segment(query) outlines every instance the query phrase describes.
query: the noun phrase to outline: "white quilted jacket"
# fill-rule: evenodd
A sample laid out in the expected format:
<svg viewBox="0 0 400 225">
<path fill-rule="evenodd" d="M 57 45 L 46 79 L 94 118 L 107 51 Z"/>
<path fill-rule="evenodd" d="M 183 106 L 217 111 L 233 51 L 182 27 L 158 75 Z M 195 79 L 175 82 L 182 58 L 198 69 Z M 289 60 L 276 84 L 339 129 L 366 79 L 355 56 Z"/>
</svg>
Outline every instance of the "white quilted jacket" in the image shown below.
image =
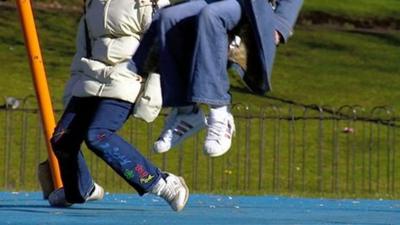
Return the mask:
<svg viewBox="0 0 400 225">
<path fill-rule="evenodd" d="M 66 105 L 71 96 L 86 97 L 93 96 L 106 97 L 124 100 L 134 103 L 140 90 L 140 85 L 141 77 L 128 69 L 127 66 L 131 57 L 137 48 L 141 37 L 150 24 L 153 11 L 151 0 L 87 0 L 86 7 L 86 21 L 88 28 L 91 45 L 91 59 L 86 58 L 86 42 L 83 16 L 79 24 L 76 45 L 77 49 L 71 65 L 71 77 L 66 86 L 63 100 Z M 158 2 L 159 7 L 169 4 L 169 0 L 162 0 Z"/>
</svg>

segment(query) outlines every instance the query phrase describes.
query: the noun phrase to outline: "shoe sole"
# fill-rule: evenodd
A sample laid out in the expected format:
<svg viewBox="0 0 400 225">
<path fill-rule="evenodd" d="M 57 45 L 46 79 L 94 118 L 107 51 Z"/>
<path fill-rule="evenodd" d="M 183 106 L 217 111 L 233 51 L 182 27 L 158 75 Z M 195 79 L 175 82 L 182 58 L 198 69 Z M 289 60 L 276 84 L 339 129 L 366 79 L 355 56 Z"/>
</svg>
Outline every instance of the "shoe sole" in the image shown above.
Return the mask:
<svg viewBox="0 0 400 225">
<path fill-rule="evenodd" d="M 225 150 L 217 153 L 208 153 L 208 152 L 204 150 L 203 152 L 206 156 L 213 157 L 218 157 L 223 155 L 229 151 L 231 149 L 229 148 Z"/>
<path fill-rule="evenodd" d="M 187 203 L 189 196 L 189 189 L 184 180 L 183 177 L 178 177 L 184 187 L 186 191 L 186 192 L 183 205 L 183 206 L 175 211 L 179 212 L 184 209 Z"/>
</svg>

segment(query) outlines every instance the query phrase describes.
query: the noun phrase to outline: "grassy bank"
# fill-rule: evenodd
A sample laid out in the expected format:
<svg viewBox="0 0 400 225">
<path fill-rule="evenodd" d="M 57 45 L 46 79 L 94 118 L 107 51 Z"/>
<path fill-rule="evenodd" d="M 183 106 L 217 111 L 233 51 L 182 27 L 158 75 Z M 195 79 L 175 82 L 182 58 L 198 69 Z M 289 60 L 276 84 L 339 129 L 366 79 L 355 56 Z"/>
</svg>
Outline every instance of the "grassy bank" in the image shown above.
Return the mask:
<svg viewBox="0 0 400 225">
<path fill-rule="evenodd" d="M 273 91 L 267 95 L 291 100 L 307 104 L 329 105 L 335 107 L 347 104 L 352 105 L 356 104 L 368 107 L 379 105 L 392 105 L 395 109 L 400 109 L 400 93 L 397 88 L 400 81 L 400 66 L 398 62 L 399 54 L 400 32 L 393 30 L 383 31 L 328 28 L 320 26 L 310 26 L 302 25 L 296 27 L 295 35 L 288 44 L 279 47 L 273 74 Z M 36 15 L 39 34 L 52 95 L 57 108 L 61 107 L 60 97 L 63 89 L 63 85 L 68 78 L 69 63 L 74 53 L 74 42 L 77 19 L 77 14 L 71 13 L 59 13 L 38 11 Z M 22 36 L 16 11 L 0 8 L 1 12 L 0 18 L 1 48 L 0 61 L 5 62 L 0 69 L 0 93 L 4 96 L 15 96 L 21 98 L 28 95 L 34 94 Z M 246 99 L 252 98 L 251 104 L 258 105 L 271 101 L 267 98 L 254 96 L 246 93 L 242 93 L 240 89 L 233 89 L 234 102 L 250 102 Z"/>
<path fill-rule="evenodd" d="M 399 12 L 400 6 L 400 2 L 396 0 L 383 0 L 379 1 L 367 0 L 346 0 L 335 2 L 328 0 L 305 0 L 303 10 L 304 13 L 319 12 L 326 14 L 344 17 L 355 19 L 357 20 L 370 18 L 371 19 L 400 18 Z"/>
</svg>

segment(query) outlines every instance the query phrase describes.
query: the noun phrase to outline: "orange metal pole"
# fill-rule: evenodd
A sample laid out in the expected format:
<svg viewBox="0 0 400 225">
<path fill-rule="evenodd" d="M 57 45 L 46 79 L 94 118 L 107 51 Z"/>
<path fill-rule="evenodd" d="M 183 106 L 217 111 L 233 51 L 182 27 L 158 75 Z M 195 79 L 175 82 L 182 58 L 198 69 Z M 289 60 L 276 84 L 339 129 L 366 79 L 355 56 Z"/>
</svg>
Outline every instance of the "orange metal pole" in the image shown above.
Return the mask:
<svg viewBox="0 0 400 225">
<path fill-rule="evenodd" d="M 50 96 L 43 62 L 39 42 L 34 20 L 31 4 L 30 0 L 17 0 L 17 4 L 19 13 L 24 35 L 25 43 L 29 59 L 36 95 L 40 110 L 41 117 L 45 135 L 48 154 L 53 181 L 53 184 L 56 189 L 63 186 L 61 179 L 58 162 L 51 148 L 50 141 L 51 136 L 55 127 L 55 121 L 52 104 Z"/>
</svg>

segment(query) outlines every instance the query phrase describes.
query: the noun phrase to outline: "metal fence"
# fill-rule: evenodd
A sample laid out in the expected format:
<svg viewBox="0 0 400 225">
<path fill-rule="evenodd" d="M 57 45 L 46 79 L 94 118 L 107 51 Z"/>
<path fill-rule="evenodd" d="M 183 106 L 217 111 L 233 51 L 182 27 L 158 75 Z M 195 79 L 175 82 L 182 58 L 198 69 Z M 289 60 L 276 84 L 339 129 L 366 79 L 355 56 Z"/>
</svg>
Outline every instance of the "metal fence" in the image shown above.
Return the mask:
<svg viewBox="0 0 400 225">
<path fill-rule="evenodd" d="M 136 119 L 130 119 L 120 133 L 127 140 L 141 150 L 143 154 L 161 168 L 184 176 L 192 192 L 239 193 L 263 194 L 267 193 L 330 196 L 352 196 L 399 197 L 400 191 L 399 134 L 399 119 L 389 107 L 377 107 L 367 110 L 357 106 L 344 106 L 337 109 L 317 106 L 305 107 L 268 105 L 251 109 L 239 104 L 232 108 L 235 117 L 236 131 L 231 150 L 224 156 L 217 158 L 208 158 L 201 153 L 205 132 L 200 132 L 166 154 L 159 155 L 152 152 L 150 147 L 163 127 L 164 113 L 153 123 L 148 124 Z M 37 165 L 47 157 L 38 111 L 23 105 L 17 109 L 6 107 L 0 110 L 0 144 L 0 187 L 4 190 L 39 190 L 36 173 Z M 91 171 L 97 182 L 103 185 L 107 191 L 118 192 L 132 192 L 133 190 L 98 158 L 84 147 L 84 153 Z"/>
</svg>

